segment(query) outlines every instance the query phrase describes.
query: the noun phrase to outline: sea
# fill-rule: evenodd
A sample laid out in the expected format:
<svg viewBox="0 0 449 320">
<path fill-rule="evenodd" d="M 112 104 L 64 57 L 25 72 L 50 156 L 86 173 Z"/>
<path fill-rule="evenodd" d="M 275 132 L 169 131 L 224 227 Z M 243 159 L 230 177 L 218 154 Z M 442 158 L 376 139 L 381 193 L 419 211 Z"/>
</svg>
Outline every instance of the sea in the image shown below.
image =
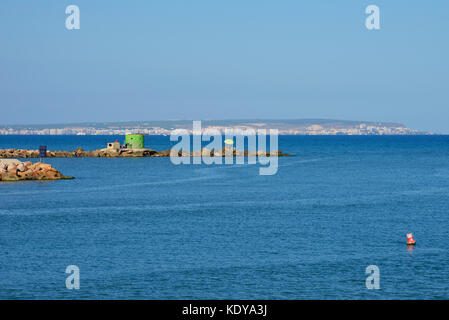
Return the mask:
<svg viewBox="0 0 449 320">
<path fill-rule="evenodd" d="M 0 182 L 0 299 L 449 299 L 449 136 L 279 136 L 279 149 L 292 155 L 280 158 L 276 175 L 259 175 L 260 164 L 173 164 L 169 158 L 48 158 L 43 160 L 75 180 Z M 104 148 L 107 142 L 124 141 L 124 136 L 0 136 L 0 149 L 13 148 L 38 149 L 39 145 L 47 145 L 49 150 L 73 150 L 79 147 L 89 150 Z M 168 150 L 175 144 L 166 136 L 146 136 L 146 146 L 156 150 Z M 79 271 L 79 289 L 68 289 L 67 280 L 72 276 L 67 266 L 76 266 Z M 412 233 L 417 245 L 412 247 L 406 245 L 406 233 Z"/>
</svg>

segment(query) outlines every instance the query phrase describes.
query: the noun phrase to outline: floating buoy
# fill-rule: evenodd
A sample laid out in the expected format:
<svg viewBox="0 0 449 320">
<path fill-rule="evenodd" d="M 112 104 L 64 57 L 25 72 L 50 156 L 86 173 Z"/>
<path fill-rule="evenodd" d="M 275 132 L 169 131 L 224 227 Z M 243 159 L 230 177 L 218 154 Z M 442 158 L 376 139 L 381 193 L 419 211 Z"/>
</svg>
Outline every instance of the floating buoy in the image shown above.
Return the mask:
<svg viewBox="0 0 449 320">
<path fill-rule="evenodd" d="M 230 145 L 231 145 L 235 142 L 231 139 L 227 139 L 223 141 L 225 142 L 223 143 Z"/>
<path fill-rule="evenodd" d="M 407 245 L 415 245 L 416 243 L 416 242 L 413 238 L 413 234 L 411 233 L 407 233 Z"/>
</svg>

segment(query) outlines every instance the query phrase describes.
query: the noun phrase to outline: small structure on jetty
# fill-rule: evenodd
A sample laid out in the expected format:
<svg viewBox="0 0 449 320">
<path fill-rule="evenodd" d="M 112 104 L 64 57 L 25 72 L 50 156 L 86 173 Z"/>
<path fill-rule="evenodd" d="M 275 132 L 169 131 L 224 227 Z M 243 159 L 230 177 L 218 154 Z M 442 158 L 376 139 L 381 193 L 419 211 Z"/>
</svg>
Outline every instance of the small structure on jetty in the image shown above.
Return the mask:
<svg viewBox="0 0 449 320">
<path fill-rule="evenodd" d="M 120 145 L 120 144 L 117 139 L 115 142 L 113 142 L 107 143 L 107 148 L 101 150 L 116 152 L 120 152 L 120 150 L 144 150 L 145 148 L 145 142 L 144 135 L 142 134 L 126 134 L 125 138 L 125 142 L 124 145 Z"/>
<path fill-rule="evenodd" d="M 120 144 L 117 140 L 114 142 L 108 143 L 107 146 L 106 150 L 115 152 L 119 152 L 121 148 Z"/>
</svg>

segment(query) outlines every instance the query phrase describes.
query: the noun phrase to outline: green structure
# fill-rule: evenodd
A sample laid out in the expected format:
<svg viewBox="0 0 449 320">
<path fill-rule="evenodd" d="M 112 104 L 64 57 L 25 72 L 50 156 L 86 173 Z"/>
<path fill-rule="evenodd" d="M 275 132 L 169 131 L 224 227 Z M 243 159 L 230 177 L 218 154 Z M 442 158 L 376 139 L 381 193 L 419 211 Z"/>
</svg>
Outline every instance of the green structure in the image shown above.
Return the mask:
<svg viewBox="0 0 449 320">
<path fill-rule="evenodd" d="M 127 134 L 125 137 L 125 145 L 127 145 L 127 148 L 134 149 L 144 149 L 144 135 L 142 134 Z"/>
</svg>

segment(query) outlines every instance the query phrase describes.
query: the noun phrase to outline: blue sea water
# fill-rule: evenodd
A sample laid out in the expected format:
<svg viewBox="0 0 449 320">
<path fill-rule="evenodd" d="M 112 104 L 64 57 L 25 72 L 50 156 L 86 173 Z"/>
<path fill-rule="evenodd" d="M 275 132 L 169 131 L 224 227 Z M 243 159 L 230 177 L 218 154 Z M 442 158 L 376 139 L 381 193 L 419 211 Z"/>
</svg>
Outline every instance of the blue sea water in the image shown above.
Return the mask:
<svg viewBox="0 0 449 320">
<path fill-rule="evenodd" d="M 280 158 L 278 174 L 271 176 L 259 176 L 259 165 L 173 165 L 168 158 L 66 158 L 45 160 L 66 175 L 75 176 L 75 180 L 36 182 L 0 183 L 0 299 L 354 299 L 449 299 L 449 136 L 337 136 L 331 137 L 279 136 L 279 150 L 291 153 L 292 157 Z M 123 137 L 93 136 L 0 136 L 0 148 L 36 148 L 42 143 L 51 150 L 97 149 L 116 139 L 123 141 Z M 65 285 L 67 265 L 78 265 L 81 276 L 80 290 L 68 290 Z M 367 290 L 365 268 L 374 264 L 380 269 L 380 290 Z M 149 136 L 146 145 L 157 150 L 170 149 L 169 137 Z M 407 232 L 413 232 L 417 244 L 415 248 L 405 246 Z"/>
</svg>

